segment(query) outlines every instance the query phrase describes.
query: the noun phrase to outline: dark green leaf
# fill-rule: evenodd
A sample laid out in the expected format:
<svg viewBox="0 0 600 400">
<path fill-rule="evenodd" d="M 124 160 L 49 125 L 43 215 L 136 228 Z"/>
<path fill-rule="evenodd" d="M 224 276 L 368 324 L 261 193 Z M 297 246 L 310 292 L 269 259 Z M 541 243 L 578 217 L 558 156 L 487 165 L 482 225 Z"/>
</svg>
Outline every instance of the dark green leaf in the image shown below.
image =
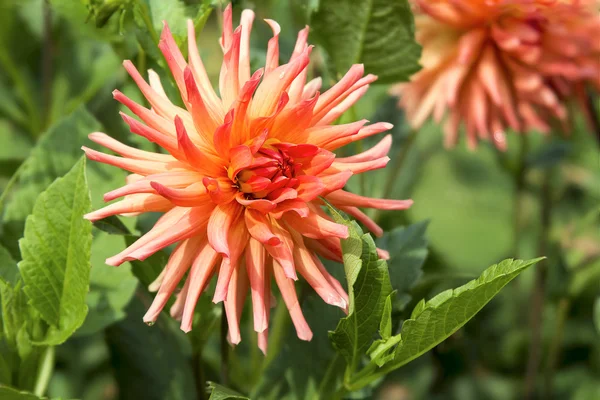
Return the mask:
<svg viewBox="0 0 600 400">
<path fill-rule="evenodd" d="M 184 334 L 177 327 L 175 321 L 163 314 L 151 328 L 142 322 L 142 318 L 151 300 L 144 292 L 139 291 L 127 307 L 127 318 L 114 324 L 106 330 L 120 396 L 124 399 L 167 400 L 196 400 L 196 391 L 193 377 L 189 345 Z"/>
<path fill-rule="evenodd" d="M 19 181 L 19 186 L 12 195 L 11 200 L 7 205 L 3 223 L 14 221 L 23 221 L 32 211 L 37 197 L 57 178 L 66 174 L 82 155 L 80 147 L 88 133 L 102 129 L 100 125 L 84 108 L 79 108 L 49 129 L 39 141 L 25 162 Z"/>
<path fill-rule="evenodd" d="M 394 290 L 398 291 L 395 300 L 396 307 L 403 308 L 410 299 L 409 292 L 422 276 L 422 267 L 428 254 L 425 233 L 428 225 L 428 221 L 424 221 L 405 227 L 399 227 L 388 233 L 378 240 L 378 246 L 389 251 L 390 255 L 388 262 L 390 279 Z"/>
<path fill-rule="evenodd" d="M 144 261 L 134 260 L 131 261 L 132 269 L 133 274 L 136 276 L 144 287 L 148 287 L 157 278 L 164 268 L 168 260 L 168 256 L 163 250 L 155 253 Z M 129 246 L 139 238 L 134 236 L 126 236 L 125 239 L 126 245 Z"/>
<path fill-rule="evenodd" d="M 214 382 L 208 381 L 208 389 L 210 393 L 210 397 L 209 400 L 225 400 L 230 399 L 249 400 L 249 398 L 238 393 L 226 387 L 221 385 Z"/>
<path fill-rule="evenodd" d="M 414 36 L 414 22 L 408 0 L 387 1 L 383 0 L 329 0 L 321 2 L 317 13 L 313 15 L 311 23 L 318 41 L 324 46 L 331 58 L 338 74 L 343 74 L 352 64 L 363 63 L 367 72 L 379 75 L 379 82 L 390 82 L 405 81 L 419 69 L 420 47 L 416 42 Z"/>
<path fill-rule="evenodd" d="M 43 343 L 53 345 L 62 343 L 68 337 L 83 323 L 88 310 L 85 300 L 89 288 L 90 258 L 92 237 L 91 232 L 91 223 L 83 218 L 84 214 L 89 211 L 91 203 L 85 171 L 85 158 L 82 158 L 64 177 L 56 180 L 38 197 L 31 215 L 27 219 L 24 238 L 19 242 L 23 259 L 18 265 L 25 284 L 25 291 L 30 299 L 30 303 L 50 326 L 47 336 Z"/>
<path fill-rule="evenodd" d="M 109 234 L 118 235 L 130 235 L 132 234 L 129 230 L 117 216 L 111 216 L 95 222 L 94 221 L 94 226 L 99 229 Z"/>
<path fill-rule="evenodd" d="M 77 331 L 77 335 L 90 334 L 101 330 L 126 316 L 125 309 L 135 292 L 138 281 L 132 273 L 130 263 L 125 263 L 118 267 L 109 266 L 105 264 L 105 260 L 124 247 L 124 240 L 122 236 L 111 235 L 105 232 L 96 232 L 92 244 L 92 249 L 90 283 L 90 291 L 86 299 L 89 311 L 83 326 Z"/>
</svg>

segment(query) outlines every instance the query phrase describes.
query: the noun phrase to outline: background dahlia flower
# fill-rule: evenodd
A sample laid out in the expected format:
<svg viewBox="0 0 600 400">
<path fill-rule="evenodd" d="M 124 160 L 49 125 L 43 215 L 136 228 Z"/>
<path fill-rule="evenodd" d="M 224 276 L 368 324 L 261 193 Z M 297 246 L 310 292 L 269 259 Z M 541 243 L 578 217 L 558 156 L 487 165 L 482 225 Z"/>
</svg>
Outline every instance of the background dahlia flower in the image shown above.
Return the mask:
<svg viewBox="0 0 600 400">
<path fill-rule="evenodd" d="M 507 128 L 522 133 L 532 129 L 548 134 L 552 118 L 566 125 L 567 120 L 566 99 L 573 96 L 583 100 L 585 83 L 600 91 L 600 17 L 597 0 L 415 0 L 417 39 L 423 47 L 421 62 L 424 68 L 413 76 L 410 83 L 396 85 L 391 92 L 402 97 L 398 104 L 404 108 L 412 126 L 418 129 L 431 114 L 438 123 L 448 114 L 444 125 L 446 146 L 453 146 L 457 141 L 460 124 L 465 125 L 468 145 L 473 149 L 479 140 L 491 140 L 499 149 L 506 149 L 505 132 Z"/>
<path fill-rule="evenodd" d="M 372 75 L 363 76 L 363 65 L 354 65 L 340 81 L 321 95 L 321 78 L 306 82 L 311 46 L 307 46 L 308 27 L 301 31 L 288 64 L 279 65 L 278 36 L 281 28 L 275 21 L 267 20 L 273 31 L 273 38 L 269 40 L 265 67 L 251 74 L 249 44 L 254 13 L 248 9 L 242 12 L 240 26 L 232 30 L 232 11 L 229 5 L 224 12 L 223 33 L 220 42 L 224 55 L 219 82 L 219 97 L 213 89 L 198 52 L 193 24 L 189 21 L 188 31 L 189 57 L 185 61 L 166 24 L 159 44 L 178 86 L 185 108 L 178 107 L 167 98 L 156 73 L 150 71 L 147 83 L 129 60 L 123 64 L 151 105 L 151 110 L 136 103 L 117 90 L 114 98 L 129 108 L 142 122 L 122 113 L 131 131 L 159 145 L 168 153 L 153 153 L 129 147 L 102 133 L 91 133 L 90 139 L 117 153 L 121 157 L 83 148 L 90 159 L 119 167 L 131 172 L 125 186 L 105 194 L 104 200 L 123 199 L 85 216 L 92 222 L 113 215 L 126 215 L 153 211 L 165 212 L 153 228 L 128 248 L 105 261 L 114 267 L 129 260 L 142 260 L 173 243 L 177 245 L 161 275 L 149 288 L 158 292 L 143 321 L 154 322 L 186 273 L 187 278 L 170 311 L 172 316 L 181 320 L 181 329 L 187 332 L 192 328 L 193 312 L 199 297 L 213 275 L 218 275 L 213 302 L 224 301 L 231 344 L 240 342 L 239 322 L 248 288 L 251 293 L 254 322 L 262 351 L 266 353 L 272 277 L 275 281 L 291 316 L 299 338 L 310 341 L 312 333 L 303 316 L 294 286 L 298 272 L 326 303 L 347 309 L 348 297 L 341 285 L 324 267 L 317 255 L 337 261 L 342 261 L 340 239 L 348 236 L 348 227 L 336 223 L 322 210 L 320 196 L 362 222 L 377 235 L 382 230 L 358 208 L 365 207 L 393 210 L 407 209 L 412 200 L 382 200 L 363 197 L 341 190 L 352 175 L 384 167 L 389 160 L 386 156 L 391 144 L 390 134 L 368 151 L 346 158 L 337 158 L 333 151 L 349 143 L 391 129 L 388 123 L 367 124 L 366 120 L 340 125 L 331 124 L 361 97 L 376 77 Z"/>
</svg>

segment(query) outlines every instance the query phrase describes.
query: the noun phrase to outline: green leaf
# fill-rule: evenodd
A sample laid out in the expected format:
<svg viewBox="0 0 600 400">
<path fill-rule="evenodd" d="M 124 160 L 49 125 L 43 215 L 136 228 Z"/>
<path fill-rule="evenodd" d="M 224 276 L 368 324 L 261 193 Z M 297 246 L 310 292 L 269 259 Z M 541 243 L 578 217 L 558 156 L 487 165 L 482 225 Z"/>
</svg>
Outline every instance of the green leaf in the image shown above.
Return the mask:
<svg viewBox="0 0 600 400">
<path fill-rule="evenodd" d="M 90 283 L 90 291 L 87 296 L 86 301 L 89 311 L 85 321 L 81 328 L 77 331 L 76 335 L 88 335 L 102 330 L 108 326 L 126 317 L 125 309 L 134 295 L 138 281 L 132 273 L 130 263 L 125 263 L 118 267 L 109 266 L 105 264 L 105 260 L 124 247 L 124 240 L 122 236 L 111 235 L 105 232 L 96 232 L 92 244 L 92 249 Z"/>
<path fill-rule="evenodd" d="M 334 346 L 344 357 L 348 364 L 348 371 L 354 371 L 360 360 L 371 343 L 374 335 L 380 326 L 385 307 L 392 290 L 386 262 L 378 258 L 375 245 L 369 234 L 364 234 L 358 225 L 354 222 L 348 222 L 336 211 L 331 209 L 335 221 L 346 225 L 349 229 L 349 238 L 342 241 L 342 246 L 345 270 L 348 283 L 350 304 L 348 316 L 341 319 L 335 331 L 330 332 L 330 338 Z"/>
<path fill-rule="evenodd" d="M 406 81 L 415 72 L 419 70 L 420 47 L 414 39 L 414 22 L 408 0 L 327 0 L 320 3 L 318 12 L 313 15 L 311 23 L 318 41 L 326 50 L 332 59 L 337 74 L 343 74 L 352 64 L 364 63 L 366 72 L 379 75 L 379 82 L 388 82 Z"/>
<path fill-rule="evenodd" d="M 428 254 L 427 246 L 428 242 L 425 236 L 425 232 L 428 225 L 428 221 L 422 221 L 406 227 L 399 227 L 386 234 L 377 241 L 378 246 L 389 251 L 390 255 L 388 262 L 390 278 L 393 288 L 398 292 L 394 302 L 397 308 L 403 308 L 410 299 L 409 291 L 413 288 L 422 275 L 422 267 Z"/>
<path fill-rule="evenodd" d="M 382 318 L 380 324 L 379 333 L 382 339 L 375 340 L 367 351 L 367 353 L 374 362 L 379 366 L 381 366 L 389 361 L 393 358 L 393 353 L 391 350 L 394 345 L 399 342 L 400 337 L 392 338 L 392 326 L 393 324 L 391 315 L 392 309 L 392 298 L 394 297 L 395 291 L 386 298 L 386 300 Z"/>
<path fill-rule="evenodd" d="M 145 293 L 139 290 L 126 309 L 127 318 L 112 325 L 106 331 L 106 336 L 118 385 L 119 396 L 123 399 L 168 400 L 193 400 L 197 398 L 191 364 L 191 351 L 188 340 L 183 332 L 179 330 L 178 325 L 173 319 L 165 315 L 161 315 L 153 326 L 148 326 L 142 322 L 142 318 L 152 299 Z"/>
<path fill-rule="evenodd" d="M 414 309 L 410 319 L 404 322 L 399 336 L 401 337 L 399 344 L 395 351 L 392 363 L 394 369 L 406 364 L 423 354 L 447 338 L 459 329 L 484 307 L 502 288 L 527 268 L 544 259 L 538 258 L 528 261 L 507 259 L 486 269 L 479 278 L 475 279 L 460 287 L 442 292 L 427 302 L 422 301 Z"/>
<path fill-rule="evenodd" d="M 32 211 L 37 198 L 54 180 L 68 172 L 81 156 L 81 146 L 84 142 L 85 136 L 91 132 L 101 130 L 101 125 L 83 108 L 79 108 L 71 114 L 58 122 L 49 129 L 38 142 L 23 166 L 19 181 L 19 186 L 12 195 L 11 200 L 6 206 L 6 211 L 4 217 L 4 224 L 14 221 L 23 221 Z"/>
<path fill-rule="evenodd" d="M 15 346 L 18 341 L 19 332 L 27 320 L 31 316 L 30 307 L 27 303 L 28 299 L 23 290 L 23 285 L 22 281 L 17 282 L 14 286 L 6 282 L 0 281 L 0 296 L 2 303 L 2 321 L 3 335 L 9 342 Z"/>
<path fill-rule="evenodd" d="M 41 399 L 41 398 L 31 393 L 23 391 L 20 391 L 17 389 L 2 385 L 0 385 L 0 398 L 3 400 L 37 400 Z"/>
<path fill-rule="evenodd" d="M 12 257 L 10 253 L 4 247 L 0 245 L 0 281 L 6 284 L 14 285 L 17 281 L 19 277 L 19 272 L 16 261 Z"/>
<path fill-rule="evenodd" d="M 133 235 L 130 231 L 117 216 L 111 216 L 95 222 L 93 226 L 109 234 L 116 235 Z"/>
<path fill-rule="evenodd" d="M 30 299 L 30 303 L 50 326 L 46 339 L 41 343 L 51 345 L 61 344 L 84 322 L 88 309 L 85 303 L 89 285 L 91 241 L 91 223 L 83 218 L 84 214 L 89 211 L 91 203 L 85 172 L 85 158 L 82 158 L 64 177 L 56 180 L 39 197 L 34 206 L 33 214 L 27 218 L 24 237 L 19 243 L 23 259 L 18 265 L 25 284 L 25 291 Z"/>
<path fill-rule="evenodd" d="M 245 400 L 249 400 L 249 398 L 240 394 L 233 390 L 221 385 L 211 381 L 208 382 L 208 387 L 210 394 L 209 400 L 223 400 L 232 399 Z"/>
</svg>

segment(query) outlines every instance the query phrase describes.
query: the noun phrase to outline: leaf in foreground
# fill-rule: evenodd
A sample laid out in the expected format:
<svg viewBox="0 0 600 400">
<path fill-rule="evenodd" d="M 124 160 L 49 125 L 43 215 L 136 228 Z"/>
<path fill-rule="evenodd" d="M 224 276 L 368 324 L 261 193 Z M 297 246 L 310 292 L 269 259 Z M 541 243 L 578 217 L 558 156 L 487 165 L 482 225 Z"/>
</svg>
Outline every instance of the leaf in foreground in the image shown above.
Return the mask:
<svg viewBox="0 0 600 400">
<path fill-rule="evenodd" d="M 209 400 L 223 400 L 232 399 L 245 400 L 249 400 L 249 398 L 238 393 L 224 386 L 218 384 L 214 382 L 208 382 L 208 388 L 210 392 L 210 396 Z"/>
<path fill-rule="evenodd" d="M 342 218 L 335 210 L 331 209 L 334 218 L 338 223 L 342 223 L 348 226 L 350 234 L 349 238 L 342 241 L 343 256 L 349 291 L 349 312 L 347 317 L 341 319 L 335 331 L 330 333 L 330 338 L 334 346 L 345 358 L 349 367 L 348 371 L 353 371 L 369 346 L 380 325 L 386 304 L 392 292 L 386 261 L 378 259 L 375 244 L 369 234 L 364 234 L 359 226 L 354 222 L 349 222 Z"/>
<path fill-rule="evenodd" d="M 82 158 L 64 177 L 56 180 L 37 199 L 32 214 L 27 218 L 24 237 L 19 243 L 23 259 L 18 265 L 25 284 L 25 291 L 30 299 L 30 303 L 50 326 L 47 336 L 43 344 L 60 344 L 82 324 L 87 313 L 86 296 L 88 291 L 90 270 L 91 232 L 92 224 L 83 218 L 84 214 L 89 211 L 91 202 L 85 172 L 85 159 Z"/>
<path fill-rule="evenodd" d="M 2 385 L 0 385 L 0 399 L 5 400 L 38 400 L 41 398 L 29 392 L 21 391 L 17 389 Z"/>
<path fill-rule="evenodd" d="M 486 269 L 479 278 L 475 279 L 460 287 L 442 292 L 427 302 L 423 300 L 419 302 L 413 311 L 410 319 L 404 322 L 400 335 L 400 341 L 395 351 L 392 363 L 392 369 L 402 366 L 423 354 L 453 334 L 480 311 L 502 288 L 527 268 L 544 259 L 538 258 L 526 261 L 507 259 Z"/>
</svg>

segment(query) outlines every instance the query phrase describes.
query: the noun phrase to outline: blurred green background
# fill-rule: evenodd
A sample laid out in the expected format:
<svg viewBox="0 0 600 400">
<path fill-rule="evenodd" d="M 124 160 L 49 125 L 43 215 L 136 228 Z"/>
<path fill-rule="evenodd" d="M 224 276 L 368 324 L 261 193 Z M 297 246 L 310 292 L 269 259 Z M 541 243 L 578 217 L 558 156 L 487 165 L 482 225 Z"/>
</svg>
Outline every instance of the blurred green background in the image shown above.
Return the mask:
<svg viewBox="0 0 600 400">
<path fill-rule="evenodd" d="M 418 300 L 471 280 L 488 266 L 507 257 L 547 256 L 539 367 L 535 385 L 544 398 L 589 400 L 600 399 L 600 159 L 598 144 L 574 106 L 574 127 L 568 136 L 557 135 L 547 138 L 534 132 L 526 138 L 527 151 L 522 155 L 523 139 L 509 134 L 508 152 L 501 154 L 485 143 L 472 153 L 461 143 L 452 150 L 443 149 L 441 128 L 430 123 L 413 136 L 388 92 L 389 85 L 375 84 L 347 118 L 394 122 L 392 158 L 404 157 L 399 172 L 393 159 L 388 169 L 351 180 L 351 190 L 372 196 L 382 196 L 389 173 L 395 176 L 392 198 L 413 198 L 416 204 L 408 211 L 376 215 L 385 230 L 411 229 L 411 241 L 403 243 L 408 259 L 390 261 L 392 281 L 411 293 L 399 298 L 393 313 L 399 323 Z M 123 59 L 130 59 L 142 70 L 153 67 L 162 77 L 170 76 L 153 42 L 164 18 L 182 42 L 186 17 L 197 18 L 208 5 L 200 1 L 128 0 L 0 0 L 0 187 L 4 188 L 27 157 L 48 157 L 47 167 L 56 178 L 81 155 L 78 147 L 89 144 L 86 134 L 97 129 L 139 146 L 149 146 L 128 133 L 117 112 L 122 108 L 111 97 L 115 87 L 141 103 L 141 95 L 120 64 Z M 125 265 L 116 270 L 102 261 L 124 247 L 123 237 L 94 234 L 89 318 L 73 338 L 58 348 L 56 369 L 47 394 L 51 397 L 91 399 L 196 399 L 190 344 L 166 317 L 150 329 L 140 322 L 150 297 L 138 282 L 145 266 Z M 378 388 L 351 395 L 357 398 L 396 399 L 522 399 L 532 330 L 530 320 L 534 274 L 533 268 L 512 284 L 464 328 L 423 357 L 387 377 Z M 244 392 L 255 383 L 255 398 L 311 398 L 311 377 L 325 372 L 319 369 L 331 354 L 326 334 L 340 316 L 315 305 L 313 294 L 307 293 L 303 305 L 316 337 L 312 343 L 302 343 L 292 334 L 285 336 L 282 353 L 260 377 L 252 367 L 260 356 L 249 338 L 233 353 L 231 386 Z M 297 31 L 304 26 L 316 1 L 235 1 L 234 19 L 244 7 L 253 8 L 257 15 L 252 38 L 254 70 L 263 63 L 270 30 L 262 18 L 273 18 L 282 25 L 281 50 L 283 60 L 291 53 Z M 26 189 L 18 186 L 7 202 L 2 221 L 0 241 L 18 260 L 17 241 L 30 206 L 18 200 Z M 204 347 L 205 378 L 218 377 L 218 313 L 207 301 L 203 306 L 206 329 L 195 333 Z M 221 59 L 217 6 L 198 39 L 202 55 L 212 81 L 217 82 Z M 102 204 L 102 193 L 123 181 L 123 172 L 90 163 L 90 183 L 94 208 Z M 328 55 L 317 47 L 313 57 L 314 73 L 323 75 L 326 87 L 336 78 L 328 63 Z M 550 202 L 551 226 L 541 226 L 541 199 L 545 190 Z M 151 221 L 141 219 L 125 221 L 130 229 L 144 231 Z M 150 21 L 141 21 L 130 7 L 143 7 Z M 174 87 L 162 78 L 172 99 L 176 97 Z M 368 148 L 371 140 L 346 151 Z M 294 359 L 299 352 L 311 355 L 308 359 Z M 540 254 L 540 237 L 548 240 Z M 247 324 L 247 337 L 251 337 L 251 324 Z M 161 259 L 152 264 L 162 269 Z M 524 181 L 517 191 L 519 175 Z"/>
</svg>

